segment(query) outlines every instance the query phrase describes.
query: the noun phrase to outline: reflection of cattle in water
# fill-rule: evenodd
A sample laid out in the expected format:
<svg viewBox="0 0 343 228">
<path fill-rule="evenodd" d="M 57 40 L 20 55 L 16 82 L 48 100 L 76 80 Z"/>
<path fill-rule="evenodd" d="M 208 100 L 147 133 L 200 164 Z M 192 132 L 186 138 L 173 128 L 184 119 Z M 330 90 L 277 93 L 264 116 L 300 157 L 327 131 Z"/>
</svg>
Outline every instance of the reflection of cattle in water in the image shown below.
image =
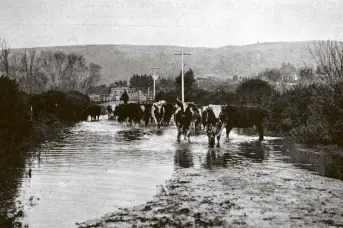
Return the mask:
<svg viewBox="0 0 343 228">
<path fill-rule="evenodd" d="M 99 119 L 101 112 L 101 107 L 97 105 L 94 105 L 87 108 L 87 109 L 82 112 L 82 116 L 86 121 L 88 118 L 88 116 L 91 116 L 91 121 L 99 120 Z"/>
<path fill-rule="evenodd" d="M 215 143 L 216 138 L 217 140 L 217 147 L 220 147 L 220 140 L 223 128 L 225 127 L 224 122 L 220 120 L 220 113 L 217 117 L 215 114 L 212 108 L 213 107 L 207 107 L 203 112 L 203 118 L 202 116 L 203 123 L 206 133 L 208 137 L 208 141 L 209 147 L 214 147 Z"/>
<path fill-rule="evenodd" d="M 268 147 L 264 147 L 260 142 L 243 142 L 245 143 L 240 143 L 239 145 L 241 149 L 239 153 L 240 154 L 247 158 L 249 158 L 253 160 L 253 162 L 260 163 L 267 157 L 269 156 L 269 149 Z"/>
<path fill-rule="evenodd" d="M 210 149 L 207 153 L 206 156 L 206 161 L 203 163 L 202 164 L 203 167 L 208 169 L 221 168 L 226 168 L 228 165 L 228 163 L 235 163 L 235 161 L 233 161 L 231 154 L 227 152 L 223 153 L 218 153 L 215 151 Z"/>
<path fill-rule="evenodd" d="M 243 106 L 226 105 L 222 107 L 220 116 L 220 120 L 226 124 L 226 136 L 228 139 L 230 131 L 235 127 L 238 128 L 247 128 L 255 126 L 259 134 L 259 141 L 263 141 L 264 137 L 264 131 L 263 127 L 264 117 L 267 116 L 267 112 L 263 109 L 259 107 Z"/>
<path fill-rule="evenodd" d="M 164 101 L 161 101 L 153 103 L 152 107 L 151 112 L 152 117 L 155 122 L 156 126 L 157 125 L 159 129 L 160 128 L 162 121 L 163 123 L 165 111 L 164 105 L 165 103 Z"/>
<path fill-rule="evenodd" d="M 187 136 L 190 143 L 190 137 L 191 125 L 193 121 L 193 118 L 195 113 L 196 107 L 192 101 L 192 103 L 188 102 L 182 102 L 177 99 L 177 108 L 174 115 L 174 118 L 177 129 L 177 141 L 180 142 L 181 133 L 182 134 L 183 134 L 185 140 Z"/>
<path fill-rule="evenodd" d="M 193 157 L 193 155 L 189 147 L 180 147 L 179 149 L 178 147 L 175 153 L 174 159 L 174 163 L 178 165 L 183 168 L 189 168 L 194 166 Z"/>
</svg>

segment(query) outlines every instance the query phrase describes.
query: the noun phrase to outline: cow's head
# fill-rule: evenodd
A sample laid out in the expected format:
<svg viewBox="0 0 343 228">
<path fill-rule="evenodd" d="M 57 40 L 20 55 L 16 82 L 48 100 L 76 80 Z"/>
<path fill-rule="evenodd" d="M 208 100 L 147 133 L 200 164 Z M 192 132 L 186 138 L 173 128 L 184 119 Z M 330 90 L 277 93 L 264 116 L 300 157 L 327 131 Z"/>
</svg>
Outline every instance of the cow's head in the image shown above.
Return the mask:
<svg viewBox="0 0 343 228">
<path fill-rule="evenodd" d="M 227 105 L 223 105 L 221 108 L 221 110 L 219 116 L 220 121 L 225 122 L 228 120 L 228 107 Z"/>
</svg>

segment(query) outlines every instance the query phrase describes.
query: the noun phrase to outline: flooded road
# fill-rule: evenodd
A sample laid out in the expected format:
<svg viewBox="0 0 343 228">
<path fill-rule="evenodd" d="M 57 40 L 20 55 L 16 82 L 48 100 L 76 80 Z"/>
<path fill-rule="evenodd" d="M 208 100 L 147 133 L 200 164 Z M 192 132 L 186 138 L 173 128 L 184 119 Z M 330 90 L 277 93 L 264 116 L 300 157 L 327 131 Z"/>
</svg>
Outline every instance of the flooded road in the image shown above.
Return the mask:
<svg viewBox="0 0 343 228">
<path fill-rule="evenodd" d="M 152 198 L 157 192 L 157 185 L 164 184 L 166 180 L 170 178 L 173 172 L 173 138 L 174 134 L 170 134 L 171 129 L 165 129 L 157 132 L 154 127 L 139 129 L 133 129 L 107 120 L 105 116 L 98 122 L 83 122 L 78 124 L 63 135 L 61 139 L 43 145 L 39 150 L 40 156 L 29 165 L 32 170 L 32 178 L 23 178 L 18 199 L 24 204 L 25 217 L 22 224 L 29 224 L 29 227 L 74 227 L 76 222 L 98 217 L 119 207 L 126 207 L 141 204 Z"/>
<path fill-rule="evenodd" d="M 60 139 L 46 143 L 34 152 L 36 156 L 27 165 L 26 170 L 32 168 L 32 176 L 24 175 L 19 181 L 18 196 L 16 200 L 21 203 L 24 214 L 22 222 L 30 227 L 76 227 L 75 223 L 90 220 L 82 226 L 93 224 L 104 224 L 99 226 L 106 227 L 106 219 L 114 221 L 115 214 L 102 220 L 97 219 L 110 212 L 125 210 L 130 227 L 134 224 L 143 227 L 151 225 L 148 214 L 142 223 L 137 223 L 137 216 L 143 217 L 142 211 L 148 213 L 155 209 L 164 216 L 186 208 L 192 212 L 196 200 L 200 211 L 205 214 L 212 210 L 220 214 L 218 207 L 223 207 L 223 202 L 230 200 L 240 206 L 231 210 L 223 210 L 244 224 L 253 224 L 253 227 L 268 227 L 267 222 L 275 226 L 271 221 L 276 216 L 280 216 L 283 220 L 290 213 L 297 218 L 292 211 L 288 211 L 287 207 L 278 206 L 276 214 L 265 216 L 266 211 L 270 211 L 270 205 L 277 204 L 279 200 L 286 202 L 296 202 L 307 199 L 302 194 L 308 194 L 312 197 L 317 197 L 313 190 L 321 189 L 321 194 L 327 191 L 338 196 L 342 194 L 343 181 L 317 176 L 328 174 L 327 169 L 333 165 L 326 160 L 322 163 L 311 161 L 312 166 L 306 166 L 306 160 L 302 160 L 300 165 L 296 164 L 300 158 L 307 156 L 308 160 L 317 160 L 304 149 L 305 156 L 300 152 L 292 157 L 281 139 L 274 137 L 265 137 L 265 141 L 258 143 L 256 135 L 248 136 L 231 132 L 229 141 L 222 137 L 221 148 L 208 149 L 207 138 L 204 134 L 191 135 L 191 144 L 182 140 L 180 144 L 176 143 L 176 126 L 163 127 L 158 131 L 154 126 L 128 127 L 115 121 L 108 121 L 106 116 L 102 116 L 99 122 L 82 122 L 65 132 Z M 251 202 L 259 197 L 267 199 L 257 205 Z M 160 209 L 170 204 L 169 211 Z M 124 209 L 119 208 L 131 208 L 132 215 Z M 136 205 L 142 205 L 143 209 L 135 209 Z M 163 190 L 167 192 L 167 196 L 162 195 Z M 193 218 L 196 227 L 200 227 Z M 242 221 L 242 216 L 248 217 Z M 230 216 L 223 212 L 223 216 Z M 118 227 L 124 227 L 119 223 Z M 281 212 L 286 214 L 281 216 Z"/>
</svg>

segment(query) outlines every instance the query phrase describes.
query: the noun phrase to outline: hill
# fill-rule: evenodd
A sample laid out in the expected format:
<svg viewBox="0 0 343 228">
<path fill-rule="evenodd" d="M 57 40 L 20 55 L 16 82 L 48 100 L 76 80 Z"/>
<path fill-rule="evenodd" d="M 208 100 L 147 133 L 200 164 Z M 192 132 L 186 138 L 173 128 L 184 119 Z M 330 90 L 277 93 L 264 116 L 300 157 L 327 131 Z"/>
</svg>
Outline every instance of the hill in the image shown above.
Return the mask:
<svg viewBox="0 0 343 228">
<path fill-rule="evenodd" d="M 148 67 L 160 67 L 161 70 L 155 72 L 163 77 L 176 76 L 181 70 L 181 57 L 173 54 L 182 51 L 192 54 L 184 57 L 185 69 L 192 68 L 197 77 L 217 77 L 223 79 L 230 78 L 235 74 L 245 77 L 255 75 L 266 68 L 280 67 L 283 62 L 290 63 L 297 67 L 315 64 L 309 50 L 309 46 L 313 45 L 313 41 L 307 42 L 293 42 L 263 43 L 241 46 L 227 46 L 216 48 L 198 48 L 171 46 L 152 46 L 130 45 L 96 45 L 74 46 L 42 47 L 37 48 L 38 51 L 43 50 L 62 51 L 68 53 L 74 52 L 83 54 L 89 60 L 103 67 L 103 76 L 100 80 L 99 84 L 108 84 L 116 80 L 127 80 L 134 74 L 151 74 L 152 70 Z"/>
</svg>

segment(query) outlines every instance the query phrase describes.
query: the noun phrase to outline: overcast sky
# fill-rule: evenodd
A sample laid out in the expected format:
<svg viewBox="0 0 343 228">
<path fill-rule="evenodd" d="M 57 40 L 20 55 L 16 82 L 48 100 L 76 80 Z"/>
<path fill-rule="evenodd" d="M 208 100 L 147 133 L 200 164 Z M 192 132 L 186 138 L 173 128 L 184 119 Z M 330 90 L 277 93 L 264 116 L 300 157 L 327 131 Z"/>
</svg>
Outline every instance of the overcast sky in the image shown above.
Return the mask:
<svg viewBox="0 0 343 228">
<path fill-rule="evenodd" d="M 121 44 L 166 45 L 217 47 L 227 45 L 242 45 L 260 42 L 293 41 L 328 39 L 343 40 L 343 0 L 337 0 L 0 0 L 0 37 L 5 37 L 9 42 L 12 48 L 19 47 L 25 47 L 96 44 Z"/>
</svg>

